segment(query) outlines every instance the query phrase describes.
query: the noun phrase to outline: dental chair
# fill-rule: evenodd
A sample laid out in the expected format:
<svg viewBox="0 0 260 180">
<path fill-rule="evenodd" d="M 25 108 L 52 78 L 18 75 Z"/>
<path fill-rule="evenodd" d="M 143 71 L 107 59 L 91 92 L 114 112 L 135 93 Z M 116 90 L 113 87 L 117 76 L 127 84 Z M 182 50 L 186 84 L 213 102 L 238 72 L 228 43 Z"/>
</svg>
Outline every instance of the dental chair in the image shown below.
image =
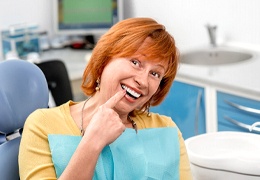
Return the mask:
<svg viewBox="0 0 260 180">
<path fill-rule="evenodd" d="M 39 108 L 48 108 L 49 92 L 47 82 L 44 75 L 40 69 L 35 65 L 29 62 L 22 60 L 8 60 L 0 62 L 0 134 L 0 179 L 7 180 L 12 180 L 19 179 L 18 156 L 20 141 L 25 120 L 30 113 Z"/>
</svg>

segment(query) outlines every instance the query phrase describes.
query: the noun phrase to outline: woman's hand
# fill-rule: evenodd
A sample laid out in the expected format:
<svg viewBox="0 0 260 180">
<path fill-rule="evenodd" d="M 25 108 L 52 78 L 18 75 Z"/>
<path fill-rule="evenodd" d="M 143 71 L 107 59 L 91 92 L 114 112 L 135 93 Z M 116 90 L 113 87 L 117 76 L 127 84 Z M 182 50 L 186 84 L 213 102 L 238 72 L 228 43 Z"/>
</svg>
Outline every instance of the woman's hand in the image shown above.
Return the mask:
<svg viewBox="0 0 260 180">
<path fill-rule="evenodd" d="M 96 143 L 100 143 L 101 147 L 103 147 L 111 143 L 121 135 L 125 129 L 125 126 L 117 113 L 113 109 L 116 105 L 124 96 L 126 92 L 125 91 L 122 91 L 118 92 L 113 96 L 104 104 L 99 107 L 96 113 L 95 113 L 85 131 L 84 137 L 85 136 L 89 136 L 90 134 L 90 137 L 96 139 Z"/>
</svg>

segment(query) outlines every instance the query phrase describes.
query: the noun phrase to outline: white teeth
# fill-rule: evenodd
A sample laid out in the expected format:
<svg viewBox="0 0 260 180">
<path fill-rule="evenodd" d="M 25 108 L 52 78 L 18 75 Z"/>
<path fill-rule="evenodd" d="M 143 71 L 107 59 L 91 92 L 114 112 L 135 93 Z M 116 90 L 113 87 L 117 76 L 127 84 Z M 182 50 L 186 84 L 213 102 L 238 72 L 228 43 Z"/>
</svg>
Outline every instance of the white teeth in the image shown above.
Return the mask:
<svg viewBox="0 0 260 180">
<path fill-rule="evenodd" d="M 133 96 L 133 97 L 138 98 L 142 95 L 129 88 L 124 85 L 122 85 L 122 88 L 126 90 L 127 92 Z"/>
</svg>

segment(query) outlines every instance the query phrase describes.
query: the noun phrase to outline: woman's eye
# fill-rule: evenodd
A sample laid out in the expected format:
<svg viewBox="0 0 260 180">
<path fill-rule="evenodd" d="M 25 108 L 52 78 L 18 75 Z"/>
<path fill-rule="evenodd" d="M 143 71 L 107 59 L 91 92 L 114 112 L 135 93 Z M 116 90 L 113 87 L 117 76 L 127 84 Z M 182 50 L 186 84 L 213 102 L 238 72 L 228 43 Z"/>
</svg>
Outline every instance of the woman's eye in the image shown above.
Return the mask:
<svg viewBox="0 0 260 180">
<path fill-rule="evenodd" d="M 158 78 L 162 77 L 160 75 L 160 74 L 154 71 L 150 73 L 155 77 Z"/>
<path fill-rule="evenodd" d="M 140 66 L 140 62 L 138 60 L 134 59 L 131 60 L 131 61 L 134 65 L 139 66 Z"/>
</svg>

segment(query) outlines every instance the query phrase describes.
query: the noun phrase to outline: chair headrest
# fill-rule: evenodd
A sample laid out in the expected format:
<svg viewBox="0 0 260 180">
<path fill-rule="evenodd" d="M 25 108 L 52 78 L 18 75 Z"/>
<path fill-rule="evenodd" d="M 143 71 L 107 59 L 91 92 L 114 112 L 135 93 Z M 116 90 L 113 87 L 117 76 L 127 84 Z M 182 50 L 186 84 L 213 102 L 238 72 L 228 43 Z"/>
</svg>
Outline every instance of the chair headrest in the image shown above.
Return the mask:
<svg viewBox="0 0 260 180">
<path fill-rule="evenodd" d="M 42 71 L 35 65 L 29 62 L 22 60 L 9 60 L 0 62 L 0 131 L 6 134 L 11 133 L 18 129 L 22 128 L 26 119 L 30 113 L 39 108 L 44 108 L 48 107 L 49 92 L 46 80 L 44 75 Z"/>
</svg>

